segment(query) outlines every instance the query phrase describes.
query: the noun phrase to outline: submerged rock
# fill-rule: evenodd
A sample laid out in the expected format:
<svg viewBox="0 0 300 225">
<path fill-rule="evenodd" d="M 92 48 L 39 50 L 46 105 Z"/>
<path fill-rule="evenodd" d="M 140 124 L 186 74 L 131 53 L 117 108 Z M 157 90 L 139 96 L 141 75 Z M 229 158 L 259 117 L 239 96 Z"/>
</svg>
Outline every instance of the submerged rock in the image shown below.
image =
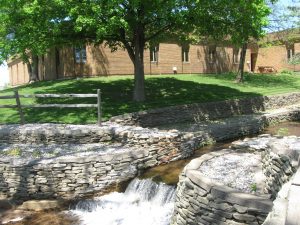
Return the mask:
<svg viewBox="0 0 300 225">
<path fill-rule="evenodd" d="M 62 202 L 58 200 L 28 200 L 30 201 L 26 201 L 18 208 L 21 210 L 37 211 L 41 211 L 45 210 L 61 208 L 62 206 Z"/>
</svg>

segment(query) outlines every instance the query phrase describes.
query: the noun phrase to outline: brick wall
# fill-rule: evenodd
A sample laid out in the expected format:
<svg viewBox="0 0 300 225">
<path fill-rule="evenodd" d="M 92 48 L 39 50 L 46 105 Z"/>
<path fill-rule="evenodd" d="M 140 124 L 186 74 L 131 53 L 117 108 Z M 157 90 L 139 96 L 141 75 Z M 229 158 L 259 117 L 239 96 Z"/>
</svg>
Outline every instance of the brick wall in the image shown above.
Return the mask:
<svg viewBox="0 0 300 225">
<path fill-rule="evenodd" d="M 27 65 L 22 62 L 21 59 L 17 59 L 15 60 L 14 60 L 13 64 L 8 64 L 9 70 L 9 74 L 10 84 L 13 85 L 18 85 L 26 83 L 30 82 L 29 81 L 29 76 L 27 68 Z"/>
<path fill-rule="evenodd" d="M 85 64 L 81 63 L 76 63 L 74 59 L 74 52 L 72 48 L 61 48 L 57 54 L 56 49 L 52 49 L 40 59 L 39 72 L 41 80 L 51 80 L 59 78 L 82 76 L 124 75 L 129 75 L 134 73 L 134 68 L 126 50 L 120 50 L 113 52 L 107 47 L 103 45 L 97 46 L 89 46 L 86 47 L 87 57 L 87 61 Z M 173 73 L 173 67 L 177 67 L 177 72 L 186 74 L 195 73 L 219 73 L 233 71 L 237 71 L 238 67 L 238 63 L 233 62 L 233 47 L 216 47 L 216 53 L 213 60 L 209 59 L 209 47 L 201 45 L 191 45 L 189 49 L 189 62 L 182 62 L 181 53 L 181 46 L 173 43 L 162 43 L 159 45 L 158 62 L 150 62 L 150 49 L 144 51 L 144 60 L 145 74 L 169 74 Z M 284 69 L 295 70 L 300 70 L 300 66 L 295 67 L 287 64 L 287 51 L 285 46 L 272 46 L 272 47 L 256 49 L 249 48 L 246 55 L 245 71 L 250 71 L 251 53 L 257 53 L 257 58 L 254 70 L 256 73 L 259 66 L 273 66 L 278 72 Z M 27 83 L 29 80 L 27 65 L 23 64 L 21 60 L 17 59 L 8 63 L 10 74 L 11 85 L 18 85 Z M 295 53 L 300 52 L 300 43 L 295 43 Z"/>
<path fill-rule="evenodd" d="M 261 66 L 271 66 L 273 67 L 279 72 L 283 70 L 300 71 L 300 65 L 295 66 L 288 64 L 287 54 L 287 50 L 286 46 L 282 45 L 278 46 L 276 46 L 261 48 L 259 48 L 257 53 L 258 53 L 257 57 L 256 66 L 255 72 L 258 72 L 258 67 Z M 296 43 L 294 46 L 295 52 L 296 53 L 300 53 L 300 43 Z"/>
</svg>

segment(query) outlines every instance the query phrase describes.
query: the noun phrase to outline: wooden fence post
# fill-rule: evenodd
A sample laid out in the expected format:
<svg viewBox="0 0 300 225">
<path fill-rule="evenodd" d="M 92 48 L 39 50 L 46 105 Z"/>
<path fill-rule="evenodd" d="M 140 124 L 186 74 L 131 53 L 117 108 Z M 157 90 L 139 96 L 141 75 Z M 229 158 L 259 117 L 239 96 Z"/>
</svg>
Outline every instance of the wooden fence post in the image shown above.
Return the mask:
<svg viewBox="0 0 300 225">
<path fill-rule="evenodd" d="M 101 112 L 101 90 L 99 89 L 97 89 L 97 105 L 98 119 L 98 124 L 100 127 L 101 123 L 101 115 L 102 117 Z"/>
<path fill-rule="evenodd" d="M 23 113 L 21 104 L 19 96 L 18 90 L 14 90 L 15 98 L 16 98 L 16 102 L 20 117 L 20 123 L 23 124 L 25 123 L 24 115 Z"/>
</svg>

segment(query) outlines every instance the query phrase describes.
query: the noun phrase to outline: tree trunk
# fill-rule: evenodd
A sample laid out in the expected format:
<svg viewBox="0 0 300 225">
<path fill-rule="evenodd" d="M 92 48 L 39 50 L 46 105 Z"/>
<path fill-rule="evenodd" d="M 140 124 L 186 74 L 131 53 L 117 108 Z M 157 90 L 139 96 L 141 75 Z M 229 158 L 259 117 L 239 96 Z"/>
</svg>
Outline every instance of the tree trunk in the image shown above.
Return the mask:
<svg viewBox="0 0 300 225">
<path fill-rule="evenodd" d="M 139 102 L 141 102 L 145 100 L 145 89 L 144 80 L 145 82 L 144 69 L 143 54 L 141 51 L 145 50 L 143 49 L 144 50 L 139 50 L 139 54 L 135 54 L 134 71 L 134 91 L 133 100 Z"/>
<path fill-rule="evenodd" d="M 144 52 L 145 42 L 143 28 L 140 26 L 137 27 L 134 43 L 134 62 L 133 60 L 134 66 L 134 87 L 133 100 L 137 102 L 143 102 L 145 99 L 145 87 L 144 62 Z"/>
<path fill-rule="evenodd" d="M 33 57 L 32 55 L 32 61 L 27 63 L 29 76 L 29 82 L 34 82 L 39 80 L 38 73 L 38 68 L 39 60 L 38 56 L 34 55 Z"/>
<path fill-rule="evenodd" d="M 247 43 L 244 43 L 242 46 L 240 57 L 239 67 L 236 79 L 237 84 L 238 83 L 242 83 L 244 79 L 244 67 L 246 55 L 247 47 Z"/>
<path fill-rule="evenodd" d="M 120 34 L 121 40 L 124 45 L 131 60 L 134 66 L 134 85 L 133 100 L 137 102 L 143 102 L 145 99 L 145 85 L 144 64 L 144 55 L 145 41 L 146 43 L 145 36 L 144 24 L 138 23 L 135 28 L 134 35 L 132 42 L 128 41 L 125 34 L 125 30 L 124 29 L 120 29 Z"/>
</svg>

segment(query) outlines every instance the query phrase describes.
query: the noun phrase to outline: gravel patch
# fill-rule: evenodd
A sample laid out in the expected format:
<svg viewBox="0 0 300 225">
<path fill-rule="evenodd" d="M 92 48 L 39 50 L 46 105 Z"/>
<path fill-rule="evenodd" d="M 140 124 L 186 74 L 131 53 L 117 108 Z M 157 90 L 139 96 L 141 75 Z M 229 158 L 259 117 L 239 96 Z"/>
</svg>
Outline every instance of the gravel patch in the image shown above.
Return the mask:
<svg viewBox="0 0 300 225">
<path fill-rule="evenodd" d="M 123 132 L 124 131 L 128 131 L 132 132 L 136 135 L 149 135 L 157 137 L 163 137 L 167 134 L 171 136 L 177 136 L 179 131 L 175 130 L 163 131 L 156 128 L 146 128 L 134 126 L 126 126 L 115 123 L 109 122 L 104 122 L 101 126 L 90 124 L 92 125 L 81 125 L 59 124 L 46 123 L 42 124 L 26 124 L 22 125 L 16 124 L 4 125 L 0 125 L 0 132 L 4 132 L 11 131 L 21 133 L 25 133 L 28 131 L 39 131 L 41 130 L 49 132 L 54 131 L 58 131 L 56 130 L 63 131 L 75 132 L 78 130 L 88 132 L 92 132 L 105 131 L 115 133 Z"/>
<path fill-rule="evenodd" d="M 2 159 L 11 158 L 34 159 L 38 159 L 42 158 L 44 159 L 56 157 L 63 157 L 65 158 L 69 156 L 87 156 L 95 154 L 102 155 L 100 154 L 105 154 L 123 152 L 130 149 L 125 147 L 121 144 L 117 143 L 105 143 L 107 144 L 99 143 L 93 143 L 91 144 L 53 144 L 49 145 L 35 144 L 18 144 L 4 145 L 0 145 L 0 155 Z"/>
<path fill-rule="evenodd" d="M 262 164 L 261 159 L 261 155 L 252 153 L 232 153 L 213 158 L 204 162 L 199 169 L 201 173 L 214 181 L 218 182 L 230 187 L 247 193 L 258 192 L 258 186 L 261 186 L 258 183 L 258 179 L 265 179 L 261 168 Z"/>
</svg>

